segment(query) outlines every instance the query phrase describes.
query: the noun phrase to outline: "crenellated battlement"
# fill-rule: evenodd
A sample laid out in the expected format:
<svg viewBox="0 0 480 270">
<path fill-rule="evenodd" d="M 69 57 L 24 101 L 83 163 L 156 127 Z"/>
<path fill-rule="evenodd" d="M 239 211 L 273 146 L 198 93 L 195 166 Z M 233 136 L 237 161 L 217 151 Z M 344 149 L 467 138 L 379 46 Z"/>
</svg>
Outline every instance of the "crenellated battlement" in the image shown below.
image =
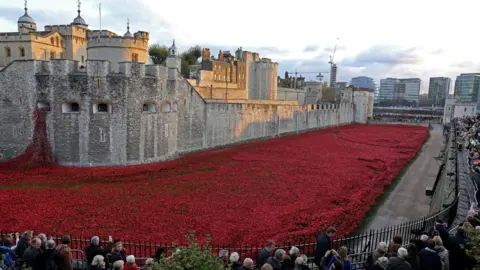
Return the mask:
<svg viewBox="0 0 480 270">
<path fill-rule="evenodd" d="M 4 33 L 0 33 L 0 41 L 10 42 L 17 41 L 30 41 L 36 39 L 36 36 L 41 36 L 35 33 L 28 33 L 10 32 L 6 32 Z"/>
<path fill-rule="evenodd" d="M 87 34 L 88 29 L 86 29 L 75 25 L 70 24 L 66 25 L 47 25 L 44 27 L 45 31 L 57 31 L 63 35 L 78 36 L 85 37 Z"/>
<path fill-rule="evenodd" d="M 113 72 L 109 61 L 99 60 L 87 60 L 86 65 L 82 65 L 79 61 L 60 59 L 51 59 L 50 61 L 38 60 L 18 60 L 13 62 L 2 71 L 7 71 L 11 68 L 14 69 L 16 65 L 25 65 L 26 67 L 34 69 L 34 74 L 49 75 L 67 75 L 72 74 L 79 75 L 83 74 L 87 76 L 105 77 L 110 75 L 130 77 L 150 77 L 163 78 L 167 77 L 168 71 L 168 67 L 161 65 L 146 65 L 141 63 L 131 62 L 122 62 L 118 63 L 117 69 Z"/>
<path fill-rule="evenodd" d="M 92 38 L 88 40 L 87 48 L 104 47 L 110 47 L 129 48 L 133 48 L 143 50 L 148 50 L 148 40 L 139 39 L 131 38 L 126 38 L 118 36 L 107 37 L 103 36 L 103 37 Z"/>
</svg>

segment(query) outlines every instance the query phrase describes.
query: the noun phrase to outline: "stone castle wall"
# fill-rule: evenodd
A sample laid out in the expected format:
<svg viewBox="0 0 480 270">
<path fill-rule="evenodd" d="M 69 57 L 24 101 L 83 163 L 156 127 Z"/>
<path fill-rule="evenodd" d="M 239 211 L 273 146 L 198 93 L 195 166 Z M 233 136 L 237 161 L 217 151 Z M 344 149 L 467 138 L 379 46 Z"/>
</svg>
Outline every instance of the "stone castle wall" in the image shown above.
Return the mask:
<svg viewBox="0 0 480 270">
<path fill-rule="evenodd" d="M 274 137 L 282 134 L 354 122 L 354 106 L 348 102 L 337 105 L 299 106 L 277 101 L 252 102 L 244 101 L 236 103 L 202 99 L 198 92 L 176 70 L 161 66 L 125 62 L 118 64 L 118 73 L 110 73 L 110 63 L 105 61 L 87 61 L 86 68 L 81 68 L 78 62 L 66 60 L 41 61 L 27 60 L 14 62 L 0 72 L 0 155 L 5 159 L 20 154 L 31 141 L 33 128 L 32 113 L 37 106 L 50 105 L 47 120 L 47 130 L 54 153 L 59 163 L 71 165 L 105 165 L 146 163 L 174 158 L 180 154 L 254 139 Z M 65 112 L 64 107 L 72 102 L 79 103 L 79 112 Z M 98 104 L 108 104 L 108 112 L 98 112 Z M 144 105 L 148 105 L 151 109 L 144 111 Z"/>
</svg>

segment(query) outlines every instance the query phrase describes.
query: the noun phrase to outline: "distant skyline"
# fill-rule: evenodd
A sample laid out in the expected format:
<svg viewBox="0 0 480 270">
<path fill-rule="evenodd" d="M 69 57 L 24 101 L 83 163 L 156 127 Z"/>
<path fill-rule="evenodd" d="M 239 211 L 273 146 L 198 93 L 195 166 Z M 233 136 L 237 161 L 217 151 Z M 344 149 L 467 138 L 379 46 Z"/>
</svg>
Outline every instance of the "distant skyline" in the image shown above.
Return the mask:
<svg viewBox="0 0 480 270">
<path fill-rule="evenodd" d="M 243 0 L 240 5 L 226 5 L 225 1 L 215 0 L 199 1 L 185 0 L 159 2 L 151 0 L 131 0 L 127 1 L 103 0 L 102 5 L 102 27 L 122 35 L 126 30 L 126 22 L 129 17 L 132 31 L 142 30 L 150 32 L 150 43 L 170 44 L 174 37 L 181 51 L 198 44 L 203 47 L 210 47 L 215 56 L 219 50 L 234 50 L 238 47 L 257 52 L 279 63 L 279 75 L 283 76 L 286 71 L 316 72 L 329 70 L 328 58 L 339 37 L 339 43 L 335 59 L 338 66 L 338 81 L 348 81 L 355 76 L 370 76 L 379 84 L 380 79 L 389 77 L 404 78 L 420 78 L 422 82 L 422 93 L 427 93 L 429 77 L 448 77 L 453 80 L 462 72 L 480 72 L 480 54 L 476 48 L 477 37 L 470 33 L 467 26 L 476 25 L 477 12 L 480 8 L 480 1 L 462 0 L 441 4 L 437 1 L 429 0 L 419 1 L 405 0 L 393 5 L 391 1 L 371 0 L 360 1 L 344 0 L 326 2 L 299 0 L 294 4 L 268 0 L 263 1 Z M 77 5 L 75 0 L 30 0 L 28 4 L 30 15 L 35 19 L 41 31 L 46 24 L 69 24 L 76 16 Z M 0 6 L 0 32 L 13 32 L 17 30 L 16 21 L 23 13 L 23 1 L 5 1 Z M 100 25 L 98 5 L 100 1 L 86 0 L 82 2 L 82 16 L 92 29 L 98 29 Z M 315 79 L 315 74 L 305 74 L 308 79 Z"/>
</svg>

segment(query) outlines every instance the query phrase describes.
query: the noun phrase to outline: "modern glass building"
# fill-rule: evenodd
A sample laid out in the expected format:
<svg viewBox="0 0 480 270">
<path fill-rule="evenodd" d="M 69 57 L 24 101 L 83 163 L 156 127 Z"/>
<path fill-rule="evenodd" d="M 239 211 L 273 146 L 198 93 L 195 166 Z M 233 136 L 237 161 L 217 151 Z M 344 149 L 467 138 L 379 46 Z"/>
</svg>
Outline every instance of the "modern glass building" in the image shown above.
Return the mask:
<svg viewBox="0 0 480 270">
<path fill-rule="evenodd" d="M 378 102 L 378 94 L 379 96 L 378 88 L 373 78 L 372 78 L 365 76 L 358 76 L 360 77 L 356 77 L 352 78 L 350 84 L 357 87 L 370 89 L 374 90 L 374 101 L 377 102 Z"/>
<path fill-rule="evenodd" d="M 433 103 L 435 105 L 442 107 L 444 106 L 446 98 L 449 94 L 450 91 L 451 79 L 446 77 L 432 77 L 429 82 L 429 86 L 428 97 Z"/>
<path fill-rule="evenodd" d="M 398 102 L 405 102 L 414 103 L 418 104 L 419 100 L 419 96 L 421 84 L 421 79 L 417 78 L 400 79 L 394 78 L 389 78 L 380 80 L 380 86 L 378 98 L 379 102 L 393 101 Z"/>
<path fill-rule="evenodd" d="M 456 77 L 455 85 L 455 89 L 454 93 L 456 98 L 457 98 L 462 102 L 473 102 L 478 103 L 479 99 L 480 100 L 478 96 L 480 92 L 480 73 L 463 73 Z"/>
</svg>

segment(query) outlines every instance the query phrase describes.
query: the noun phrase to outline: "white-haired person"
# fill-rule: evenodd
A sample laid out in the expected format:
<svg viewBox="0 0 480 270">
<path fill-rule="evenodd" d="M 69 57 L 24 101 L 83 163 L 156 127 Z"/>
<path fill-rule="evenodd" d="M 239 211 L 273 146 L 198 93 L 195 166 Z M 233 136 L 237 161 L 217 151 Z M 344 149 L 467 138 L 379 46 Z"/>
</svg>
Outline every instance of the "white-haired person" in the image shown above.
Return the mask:
<svg viewBox="0 0 480 270">
<path fill-rule="evenodd" d="M 242 268 L 239 269 L 243 270 L 251 270 L 255 269 L 255 265 L 252 259 L 250 258 L 245 258 L 243 262 L 243 264 Z"/>
<path fill-rule="evenodd" d="M 300 252 L 298 248 L 294 246 L 292 246 L 289 251 L 289 254 L 285 254 L 284 257 L 282 264 L 282 269 L 294 269 L 295 265 L 295 261 L 300 254 Z"/>
<path fill-rule="evenodd" d="M 296 258 L 294 264 L 295 264 L 293 270 L 309 270 L 308 263 L 308 258 L 304 255 L 303 255 Z"/>
<path fill-rule="evenodd" d="M 118 260 L 114 262 L 112 268 L 114 270 L 124 270 L 124 261 L 122 260 Z"/>
<path fill-rule="evenodd" d="M 113 245 L 111 236 L 109 236 L 109 245 L 110 246 L 105 249 L 100 245 L 100 238 L 97 236 L 95 236 L 91 238 L 90 245 L 85 248 L 85 255 L 86 253 L 87 261 L 88 265 L 91 265 L 95 256 L 100 255 L 101 255 L 105 258 L 108 253 L 112 248 Z"/>
<path fill-rule="evenodd" d="M 98 270 L 105 269 L 105 260 L 104 256 L 100 255 L 96 255 L 93 259 L 92 263 L 89 265 L 91 266 L 90 269 L 93 270 Z"/>
<path fill-rule="evenodd" d="M 389 265 L 389 259 L 386 257 L 379 257 L 376 261 L 369 269 L 370 270 L 386 270 Z M 414 270 L 416 269 L 411 269 Z"/>
<path fill-rule="evenodd" d="M 135 260 L 135 259 L 134 255 L 128 255 L 126 259 L 126 264 L 124 266 L 124 270 L 140 270 L 140 268 L 136 265 Z"/>
<path fill-rule="evenodd" d="M 230 254 L 229 261 L 231 269 L 232 270 L 240 270 L 242 268 L 242 264 L 239 262 L 240 258 L 239 254 L 236 252 L 234 252 Z"/>
<path fill-rule="evenodd" d="M 373 264 L 377 262 L 378 258 L 386 256 L 388 249 L 388 245 L 385 243 L 387 242 L 381 242 L 377 244 L 377 249 L 370 254 L 367 259 L 367 261 L 365 267 L 367 269 L 369 269 Z"/>
<path fill-rule="evenodd" d="M 148 258 L 145 262 L 145 266 L 142 268 L 145 270 L 149 270 L 153 269 L 154 263 L 155 265 L 155 260 L 152 258 Z"/>
<path fill-rule="evenodd" d="M 406 261 L 407 255 L 408 257 L 408 250 L 402 247 L 398 249 L 396 257 L 391 257 L 389 260 L 389 270 L 406 270 L 411 269 L 411 268 L 410 264 Z"/>
</svg>

